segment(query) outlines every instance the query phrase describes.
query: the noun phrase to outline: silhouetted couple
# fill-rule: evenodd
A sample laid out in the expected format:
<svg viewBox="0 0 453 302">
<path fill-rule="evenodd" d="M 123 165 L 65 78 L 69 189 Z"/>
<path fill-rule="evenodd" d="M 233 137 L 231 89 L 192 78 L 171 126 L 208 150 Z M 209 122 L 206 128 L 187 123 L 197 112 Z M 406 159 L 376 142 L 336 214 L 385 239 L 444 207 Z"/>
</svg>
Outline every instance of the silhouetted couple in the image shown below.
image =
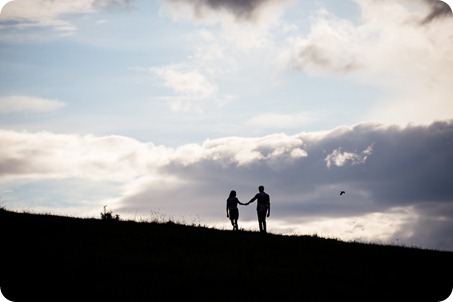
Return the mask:
<svg viewBox="0 0 453 302">
<path fill-rule="evenodd" d="M 232 190 L 227 200 L 226 206 L 227 216 L 231 221 L 234 230 L 238 230 L 238 223 L 239 215 L 238 204 L 243 205 L 247 205 L 257 200 L 257 212 L 259 227 L 260 232 L 266 233 L 266 217 L 270 217 L 270 196 L 264 192 L 264 186 L 259 186 L 259 191 L 249 202 L 245 203 L 240 202 L 236 195 L 237 195 L 236 191 Z"/>
</svg>

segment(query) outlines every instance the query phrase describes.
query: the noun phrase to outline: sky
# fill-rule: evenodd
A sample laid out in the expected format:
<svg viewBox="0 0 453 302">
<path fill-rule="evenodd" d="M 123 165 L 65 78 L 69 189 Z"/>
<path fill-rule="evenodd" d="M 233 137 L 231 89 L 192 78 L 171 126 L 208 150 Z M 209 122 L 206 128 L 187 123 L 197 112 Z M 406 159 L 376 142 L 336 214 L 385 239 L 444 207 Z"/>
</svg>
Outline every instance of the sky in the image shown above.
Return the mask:
<svg viewBox="0 0 453 302">
<path fill-rule="evenodd" d="M 450 6 L 439 0 L 164 0 L 155 1 L 135 0 L 13 0 L 2 8 L 0 19 L 0 206 L 12 210 L 98 218 L 104 206 L 124 219 L 174 221 L 229 230 L 231 226 L 224 210 L 229 192 L 235 189 L 241 202 L 250 201 L 262 184 L 271 198 L 271 215 L 268 219 L 268 232 L 285 235 L 316 235 L 340 240 L 391 244 L 453 251 L 453 15 Z M 256 204 L 240 207 L 239 228 L 257 232 Z"/>
</svg>

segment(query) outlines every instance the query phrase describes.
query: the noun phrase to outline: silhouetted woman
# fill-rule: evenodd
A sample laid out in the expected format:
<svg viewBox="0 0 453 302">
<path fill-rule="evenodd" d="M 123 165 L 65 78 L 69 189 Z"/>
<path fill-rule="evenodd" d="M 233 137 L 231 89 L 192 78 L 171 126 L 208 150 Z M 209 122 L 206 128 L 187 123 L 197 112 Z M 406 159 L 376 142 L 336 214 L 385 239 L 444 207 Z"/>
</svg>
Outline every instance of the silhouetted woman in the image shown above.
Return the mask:
<svg viewBox="0 0 453 302">
<path fill-rule="evenodd" d="M 233 228 L 233 230 L 238 230 L 238 221 L 239 215 L 238 204 L 243 205 L 247 205 L 245 204 L 240 202 L 236 196 L 236 191 L 232 190 L 227 200 L 226 206 L 227 216 L 231 221 Z"/>
</svg>

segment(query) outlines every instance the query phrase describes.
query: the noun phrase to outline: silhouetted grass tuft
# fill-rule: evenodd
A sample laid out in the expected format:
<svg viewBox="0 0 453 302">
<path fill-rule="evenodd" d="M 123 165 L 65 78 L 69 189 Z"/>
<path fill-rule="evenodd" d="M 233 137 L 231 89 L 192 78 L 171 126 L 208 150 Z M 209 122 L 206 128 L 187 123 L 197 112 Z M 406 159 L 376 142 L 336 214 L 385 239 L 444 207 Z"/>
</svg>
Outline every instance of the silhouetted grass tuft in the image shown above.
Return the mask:
<svg viewBox="0 0 453 302">
<path fill-rule="evenodd" d="M 101 217 L 102 220 L 106 220 L 110 221 L 114 220 L 119 221 L 120 219 L 118 214 L 115 215 L 114 216 L 112 211 L 107 211 L 106 208 L 108 206 L 104 206 L 103 209 L 104 209 L 103 212 L 100 213 Z"/>
</svg>

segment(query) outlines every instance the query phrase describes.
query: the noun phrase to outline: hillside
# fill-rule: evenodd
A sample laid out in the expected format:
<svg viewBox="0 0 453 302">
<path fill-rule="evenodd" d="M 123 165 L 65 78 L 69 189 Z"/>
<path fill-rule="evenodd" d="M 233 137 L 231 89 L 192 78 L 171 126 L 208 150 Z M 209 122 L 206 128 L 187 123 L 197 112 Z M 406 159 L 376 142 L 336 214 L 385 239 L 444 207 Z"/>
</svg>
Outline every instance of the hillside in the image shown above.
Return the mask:
<svg viewBox="0 0 453 302">
<path fill-rule="evenodd" d="M 11 212 L 0 209 L 1 255 L 0 287 L 5 297 L 16 302 L 25 301 L 179 301 L 183 299 L 201 301 L 442 301 L 450 294 L 453 284 L 453 253 L 413 248 L 342 242 L 337 240 L 305 236 L 285 236 L 243 231 L 236 232 L 170 223 L 144 223 L 128 221 L 109 221 Z"/>
</svg>

